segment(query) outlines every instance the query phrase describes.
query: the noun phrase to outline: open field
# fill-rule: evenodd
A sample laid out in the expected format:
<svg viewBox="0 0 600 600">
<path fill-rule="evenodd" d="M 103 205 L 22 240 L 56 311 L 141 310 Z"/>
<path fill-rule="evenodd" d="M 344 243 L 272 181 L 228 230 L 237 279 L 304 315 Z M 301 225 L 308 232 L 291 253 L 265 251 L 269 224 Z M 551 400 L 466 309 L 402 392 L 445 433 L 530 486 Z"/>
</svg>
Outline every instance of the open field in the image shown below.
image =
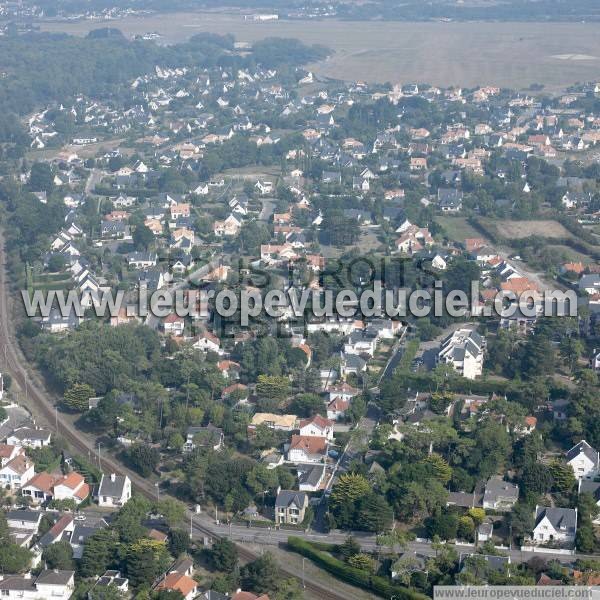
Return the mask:
<svg viewBox="0 0 600 600">
<path fill-rule="evenodd" d="M 499 221 L 495 223 L 498 233 L 504 238 L 508 240 L 513 239 L 520 239 L 532 236 L 537 236 L 547 238 L 567 238 L 572 237 L 571 233 L 561 224 L 552 220 L 534 220 L 530 221 Z"/>
<path fill-rule="evenodd" d="M 155 31 L 163 35 L 162 43 L 173 43 L 184 40 L 199 32 L 231 33 L 240 41 L 252 42 L 269 36 L 294 37 L 311 44 L 318 43 L 326 45 L 336 51 L 331 58 L 310 67 L 317 73 L 338 79 L 383 82 L 426 82 L 442 86 L 457 85 L 468 87 L 485 84 L 517 88 L 526 87 L 533 83 L 541 83 L 553 91 L 578 81 L 595 80 L 600 72 L 600 38 L 597 24 L 579 23 L 531 23 L 477 22 L 451 23 L 352 21 L 284 21 L 261 23 L 245 21 L 240 13 L 226 12 L 193 12 L 126 18 L 112 21 L 52 22 L 41 23 L 41 29 L 48 31 L 61 31 L 83 36 L 92 29 L 108 26 L 120 28 L 127 36 Z"/>
<path fill-rule="evenodd" d="M 478 238 L 482 237 L 482 234 L 472 227 L 468 222 L 466 218 L 461 217 L 436 216 L 435 220 L 443 229 L 446 235 L 453 240 L 462 244 L 466 238 Z"/>
</svg>

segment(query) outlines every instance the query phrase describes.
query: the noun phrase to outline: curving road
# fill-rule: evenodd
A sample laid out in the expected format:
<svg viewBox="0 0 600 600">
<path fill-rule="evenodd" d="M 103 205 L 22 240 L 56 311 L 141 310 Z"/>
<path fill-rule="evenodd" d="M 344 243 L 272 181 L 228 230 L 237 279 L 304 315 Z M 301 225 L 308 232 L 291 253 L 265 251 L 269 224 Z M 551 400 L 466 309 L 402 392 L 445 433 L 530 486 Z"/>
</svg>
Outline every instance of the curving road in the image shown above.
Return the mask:
<svg viewBox="0 0 600 600">
<path fill-rule="evenodd" d="M 4 245 L 4 237 L 0 231 L 0 346 L 3 350 L 4 359 L 3 367 L 11 376 L 20 389 L 25 390 L 29 405 L 35 416 L 41 419 L 53 430 L 58 422 L 56 410 L 56 397 L 46 390 L 44 383 L 34 371 L 25 367 L 28 363 L 15 340 L 10 309 L 10 291 L 7 279 Z M 108 455 L 103 455 L 102 461 L 104 469 L 114 473 L 129 476 L 135 490 L 152 500 L 156 499 L 156 488 L 152 482 L 142 477 Z M 94 437 L 63 424 L 60 434 L 76 451 L 84 456 L 95 453 L 96 441 Z M 358 598 L 347 593 L 338 593 L 305 575 L 304 580 L 305 589 L 316 597 L 325 600 L 354 600 Z M 206 516 L 187 513 L 197 537 L 219 538 L 222 534 L 211 527 L 212 523 Z M 243 561 L 254 561 L 260 555 L 238 544 L 238 554 Z M 299 570 L 285 564 L 280 566 L 283 574 L 303 580 L 303 573 Z"/>
</svg>

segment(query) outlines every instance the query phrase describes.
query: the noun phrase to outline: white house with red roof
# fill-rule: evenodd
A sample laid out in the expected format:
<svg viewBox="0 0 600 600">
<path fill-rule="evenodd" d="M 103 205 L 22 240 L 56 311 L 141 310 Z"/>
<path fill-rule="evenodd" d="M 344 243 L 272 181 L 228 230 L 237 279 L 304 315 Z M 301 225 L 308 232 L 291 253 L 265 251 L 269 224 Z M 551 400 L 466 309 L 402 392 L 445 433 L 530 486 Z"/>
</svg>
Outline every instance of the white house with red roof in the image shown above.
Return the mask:
<svg viewBox="0 0 600 600">
<path fill-rule="evenodd" d="M 328 399 L 330 403 L 333 399 L 339 398 L 349 401 L 360 393 L 360 390 L 344 382 L 342 383 L 330 386 L 327 390 L 329 397 Z"/>
<path fill-rule="evenodd" d="M 293 435 L 291 441 L 288 452 L 288 461 L 295 464 L 314 463 L 320 463 L 325 462 L 327 455 L 328 440 L 324 437 Z"/>
<path fill-rule="evenodd" d="M 185 324 L 184 318 L 179 316 L 174 313 L 171 313 L 164 318 L 162 322 L 163 329 L 165 334 L 176 336 L 182 336 L 184 332 Z"/>
<path fill-rule="evenodd" d="M 193 344 L 193 348 L 205 352 L 209 351 L 221 354 L 220 341 L 218 337 L 211 333 L 207 331 L 205 331 L 196 338 Z"/>
<path fill-rule="evenodd" d="M 350 406 L 350 400 L 340 397 L 336 397 L 327 404 L 327 418 L 333 421 L 336 421 L 345 417 L 346 413 Z"/>
<path fill-rule="evenodd" d="M 81 474 L 74 471 L 56 479 L 53 488 L 54 498 L 58 500 L 69 499 L 73 499 L 77 505 L 88 497 L 90 493 L 90 488 Z"/>
<path fill-rule="evenodd" d="M 334 431 L 333 429 L 334 423 L 330 420 L 318 414 L 299 422 L 299 432 L 300 436 L 319 437 L 325 437 L 327 440 L 332 441 L 334 437 Z"/>
</svg>

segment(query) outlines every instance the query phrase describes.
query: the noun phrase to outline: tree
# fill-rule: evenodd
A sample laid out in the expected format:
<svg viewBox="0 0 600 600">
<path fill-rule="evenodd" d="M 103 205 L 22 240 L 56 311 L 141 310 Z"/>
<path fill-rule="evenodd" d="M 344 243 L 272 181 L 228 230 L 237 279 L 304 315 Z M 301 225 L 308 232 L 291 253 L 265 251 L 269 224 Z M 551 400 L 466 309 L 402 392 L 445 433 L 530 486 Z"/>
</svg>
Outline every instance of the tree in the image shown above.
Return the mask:
<svg viewBox="0 0 600 600">
<path fill-rule="evenodd" d="M 168 542 L 170 554 L 176 558 L 188 551 L 190 546 L 189 532 L 179 529 L 174 529 L 169 532 L 169 542 Z"/>
<path fill-rule="evenodd" d="M 211 561 L 215 569 L 225 572 L 230 572 L 234 571 L 238 563 L 238 553 L 235 544 L 226 538 L 219 538 L 213 545 L 210 554 Z"/>
<path fill-rule="evenodd" d="M 131 585 L 135 588 L 145 585 L 150 585 L 160 574 L 165 572 L 169 565 L 171 560 L 164 543 L 148 539 L 141 539 L 127 547 L 125 561 L 126 569 Z"/>
<path fill-rule="evenodd" d="M 152 231 L 147 226 L 143 224 L 138 224 L 135 228 L 133 232 L 132 237 L 134 245 L 137 250 L 146 250 L 153 244 L 154 240 L 154 235 Z"/>
<path fill-rule="evenodd" d="M 485 510 L 482 508 L 473 507 L 468 510 L 467 513 L 471 518 L 474 522 L 477 527 L 484 521 L 485 517 Z"/>
<path fill-rule="evenodd" d="M 277 589 L 280 581 L 280 572 L 276 562 L 271 552 L 267 552 L 254 561 L 247 564 L 241 568 L 240 573 L 242 588 L 260 594 L 266 594 Z"/>
<path fill-rule="evenodd" d="M 467 515 L 463 515 L 465 516 L 460 517 L 458 523 L 457 535 L 461 538 L 469 541 L 473 541 L 475 529 L 475 524 L 472 518 Z"/>
<path fill-rule="evenodd" d="M 74 385 L 65 392 L 63 398 L 63 404 L 71 410 L 79 412 L 86 412 L 89 408 L 89 399 L 94 396 L 94 391 L 91 385 L 78 383 Z"/>
<path fill-rule="evenodd" d="M 4 542 L 0 547 L 0 570 L 5 573 L 21 573 L 27 571 L 30 566 L 32 555 L 29 550 L 18 545 L 17 544 Z"/>
<path fill-rule="evenodd" d="M 90 590 L 88 592 L 87 600 L 125 600 L 126 597 L 124 593 L 114 586 L 110 585 L 108 586 L 95 586 Z"/>
<path fill-rule="evenodd" d="M 374 572 L 375 568 L 375 564 L 373 558 L 366 554 L 362 553 L 359 553 L 352 556 L 348 559 L 348 563 L 351 567 L 355 568 L 369 572 Z"/>
<path fill-rule="evenodd" d="M 290 381 L 288 377 L 280 376 L 259 375 L 256 387 L 256 391 L 258 395 L 269 399 L 282 400 L 286 398 L 289 392 L 290 385 Z"/>
<path fill-rule="evenodd" d="M 140 444 L 139 443 L 131 446 L 125 454 L 127 459 L 135 470 L 137 470 L 142 476 L 147 477 L 153 473 L 158 465 L 160 460 L 160 454 L 157 449 L 144 444 Z"/>
<path fill-rule="evenodd" d="M 452 477 L 452 473 L 453 471 L 446 460 L 440 455 L 436 453 L 431 453 L 426 457 L 424 461 L 431 469 L 435 478 L 439 480 L 444 486 L 448 483 Z"/>
<path fill-rule="evenodd" d="M 364 530 L 378 533 L 382 532 L 391 527 L 393 520 L 393 511 L 383 496 L 373 492 L 360 502 L 359 516 L 359 522 Z"/>
<path fill-rule="evenodd" d="M 171 528 L 181 523 L 185 517 L 185 505 L 181 502 L 173 498 L 166 498 L 156 503 L 155 508 L 156 512 L 162 515 L 167 525 Z"/>
<path fill-rule="evenodd" d="M 101 529 L 90 536 L 86 541 L 84 546 L 82 558 L 79 566 L 82 577 L 91 577 L 101 575 L 109 568 L 117 556 L 117 539 L 114 531 L 107 529 Z"/>
<path fill-rule="evenodd" d="M 550 463 L 550 470 L 553 482 L 553 488 L 560 493 L 568 494 L 572 491 L 576 484 L 576 480 L 571 466 L 560 462 L 557 460 Z"/>
<path fill-rule="evenodd" d="M 37 162 L 32 165 L 29 180 L 29 188 L 33 191 L 46 191 L 48 194 L 52 192 L 54 188 L 54 177 L 50 164 Z"/>
<path fill-rule="evenodd" d="M 360 545 L 353 536 L 349 535 L 341 545 L 340 544 L 339 551 L 340 554 L 347 562 L 350 557 L 360 553 L 361 549 Z"/>
<path fill-rule="evenodd" d="M 430 539 L 436 536 L 444 540 L 451 540 L 457 538 L 458 524 L 458 516 L 453 513 L 440 513 L 426 520 L 426 525 Z"/>
<path fill-rule="evenodd" d="M 49 545 L 44 550 L 42 554 L 42 560 L 46 562 L 49 569 L 69 570 L 73 569 L 73 550 L 69 542 L 64 540 Z"/>
</svg>

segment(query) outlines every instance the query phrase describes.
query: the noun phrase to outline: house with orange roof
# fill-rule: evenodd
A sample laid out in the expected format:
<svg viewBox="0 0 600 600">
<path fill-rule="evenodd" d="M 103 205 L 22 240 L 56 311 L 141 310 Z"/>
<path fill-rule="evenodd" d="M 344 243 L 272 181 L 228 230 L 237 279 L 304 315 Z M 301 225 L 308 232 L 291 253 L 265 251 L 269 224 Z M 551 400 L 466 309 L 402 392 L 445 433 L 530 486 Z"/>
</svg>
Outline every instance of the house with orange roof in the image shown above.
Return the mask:
<svg viewBox="0 0 600 600">
<path fill-rule="evenodd" d="M 288 452 L 288 460 L 294 464 L 315 463 L 320 463 L 325 462 L 327 455 L 328 442 L 327 438 L 323 437 L 293 435 L 290 444 Z"/>
<path fill-rule="evenodd" d="M 242 591 L 238 591 L 232 596 L 230 600 L 270 600 L 268 595 L 264 594 L 260 596 L 258 596 L 250 592 Z"/>
<path fill-rule="evenodd" d="M 79 473 L 73 471 L 65 475 L 54 480 L 53 495 L 55 500 L 73 499 L 77 505 L 86 499 L 90 494 L 90 487 L 85 481 L 84 477 Z"/>
<path fill-rule="evenodd" d="M 32 477 L 21 489 L 23 496 L 31 498 L 34 504 L 44 503 L 53 499 L 53 488 L 55 480 L 54 476 L 46 472 L 41 472 Z"/>
<path fill-rule="evenodd" d="M 10 488 L 12 490 L 20 488 L 35 476 L 34 463 L 23 453 L 17 455 L 0 468 L 0 485 Z"/>
<path fill-rule="evenodd" d="M 331 420 L 326 418 L 319 414 L 317 414 L 309 418 L 300 421 L 299 426 L 299 433 L 301 436 L 324 437 L 331 442 L 334 437 L 334 422 Z"/>
<path fill-rule="evenodd" d="M 184 574 L 174 572 L 166 575 L 155 584 L 153 588 L 156 591 L 166 590 L 171 591 L 176 591 L 180 592 L 185 600 L 192 600 L 198 593 L 198 583 L 190 577 Z"/>
<path fill-rule="evenodd" d="M 343 418 L 350 406 L 350 400 L 340 397 L 336 397 L 327 403 L 327 418 L 333 421 Z"/>
</svg>

